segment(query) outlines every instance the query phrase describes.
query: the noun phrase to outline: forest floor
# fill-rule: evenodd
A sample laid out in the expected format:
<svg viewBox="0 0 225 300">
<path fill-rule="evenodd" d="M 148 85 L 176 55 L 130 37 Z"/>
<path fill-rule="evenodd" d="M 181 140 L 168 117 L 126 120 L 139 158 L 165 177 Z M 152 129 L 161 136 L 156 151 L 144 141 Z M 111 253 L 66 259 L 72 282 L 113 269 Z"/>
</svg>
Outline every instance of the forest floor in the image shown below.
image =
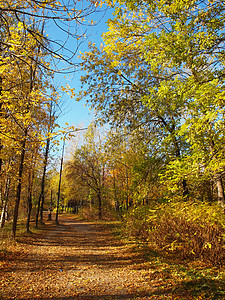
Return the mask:
<svg viewBox="0 0 225 300">
<path fill-rule="evenodd" d="M 104 223 L 81 221 L 76 219 L 74 215 L 60 215 L 60 225 L 55 225 L 53 221 L 47 221 L 40 231 L 33 234 L 19 236 L 16 243 L 0 250 L 0 299 L 84 299 L 88 300 L 109 299 L 225 299 L 225 284 L 223 280 L 223 270 L 216 268 L 208 268 L 199 262 L 192 262 L 191 266 L 177 261 L 169 261 L 153 252 L 148 252 L 132 242 L 124 241 L 115 236 L 112 231 L 113 223 Z"/>
</svg>

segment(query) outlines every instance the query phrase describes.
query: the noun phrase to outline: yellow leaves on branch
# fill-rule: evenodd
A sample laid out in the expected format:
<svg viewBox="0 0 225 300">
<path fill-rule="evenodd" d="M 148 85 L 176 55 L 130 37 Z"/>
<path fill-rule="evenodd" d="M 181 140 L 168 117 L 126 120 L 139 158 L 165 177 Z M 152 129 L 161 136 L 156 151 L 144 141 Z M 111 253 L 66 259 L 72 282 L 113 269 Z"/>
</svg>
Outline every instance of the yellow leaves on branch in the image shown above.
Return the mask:
<svg viewBox="0 0 225 300">
<path fill-rule="evenodd" d="M 113 68 L 117 68 L 115 67 L 119 66 L 120 62 L 115 60 L 116 61 L 112 61 L 111 64 L 112 69 Z"/>
<path fill-rule="evenodd" d="M 96 7 L 100 7 L 101 8 L 104 3 L 108 3 L 108 1 L 100 0 L 90 0 L 90 4 L 91 3 Z"/>
<path fill-rule="evenodd" d="M 17 26 L 19 30 L 21 30 L 25 27 L 24 26 L 22 22 L 18 22 L 18 25 Z"/>
<path fill-rule="evenodd" d="M 70 87 L 69 84 L 66 84 L 65 88 L 64 86 L 61 86 L 61 90 L 66 93 L 72 98 L 76 97 L 75 96 L 75 89 Z"/>
</svg>

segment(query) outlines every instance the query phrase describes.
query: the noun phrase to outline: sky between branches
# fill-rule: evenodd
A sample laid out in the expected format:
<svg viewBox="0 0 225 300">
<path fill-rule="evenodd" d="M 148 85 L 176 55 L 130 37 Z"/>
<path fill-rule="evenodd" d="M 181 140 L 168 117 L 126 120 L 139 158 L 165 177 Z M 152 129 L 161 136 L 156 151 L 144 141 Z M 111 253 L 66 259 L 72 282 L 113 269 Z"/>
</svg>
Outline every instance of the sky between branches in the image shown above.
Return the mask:
<svg viewBox="0 0 225 300">
<path fill-rule="evenodd" d="M 61 99 L 62 107 L 62 111 L 58 121 L 59 127 L 64 127 L 67 122 L 69 126 L 74 125 L 78 127 L 87 127 L 94 118 L 94 112 L 92 111 L 86 106 L 84 101 L 77 102 L 75 98 L 71 98 L 68 94 L 63 94 Z M 107 30 L 107 20 L 112 17 L 112 9 L 108 9 L 105 13 L 101 12 L 101 13 L 91 15 L 90 19 L 92 19 L 97 24 L 83 30 L 87 29 L 86 38 L 81 44 L 78 49 L 77 60 L 78 62 L 79 60 L 78 56 L 81 51 L 82 52 L 88 51 L 88 46 L 89 42 L 94 42 L 98 47 L 102 41 L 101 37 L 102 33 Z M 73 73 L 67 74 L 56 73 L 54 81 L 57 87 L 65 86 L 68 84 L 71 88 L 75 89 L 76 94 L 80 91 L 80 77 L 82 76 L 82 72 L 75 68 Z M 63 32 L 49 25 L 48 32 L 52 39 L 63 39 Z M 74 41 L 70 41 L 67 46 L 72 50 L 77 45 L 73 45 Z M 62 67 L 63 69 L 63 62 Z"/>
</svg>

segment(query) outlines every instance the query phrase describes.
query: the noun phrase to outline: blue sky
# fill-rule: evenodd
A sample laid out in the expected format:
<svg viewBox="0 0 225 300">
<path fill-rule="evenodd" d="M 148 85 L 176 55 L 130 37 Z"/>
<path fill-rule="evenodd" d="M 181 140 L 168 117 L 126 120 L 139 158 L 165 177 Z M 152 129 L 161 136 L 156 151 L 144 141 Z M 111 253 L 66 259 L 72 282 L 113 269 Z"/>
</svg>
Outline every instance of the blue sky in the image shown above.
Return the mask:
<svg viewBox="0 0 225 300">
<path fill-rule="evenodd" d="M 67 95 L 62 95 L 62 114 L 58 120 L 58 124 L 63 127 L 66 122 L 70 125 L 74 125 L 77 127 L 87 127 L 93 119 L 94 115 L 92 111 L 86 106 L 84 101 L 78 102 L 74 99 L 72 99 Z M 94 42 L 98 47 L 102 41 L 101 37 L 102 33 L 107 30 L 107 25 L 106 23 L 109 18 L 112 18 L 112 9 L 109 9 L 103 16 L 103 13 L 94 14 L 90 17 L 95 21 L 99 21 L 98 24 L 92 27 L 92 26 L 89 27 L 87 33 L 88 39 L 78 48 L 80 52 L 88 51 L 88 42 Z M 81 72 L 77 71 L 69 75 L 59 74 L 55 75 L 55 82 L 56 86 L 65 86 L 67 83 L 72 88 L 78 93 L 80 89 L 80 80 Z M 60 39 L 60 34 L 63 41 L 63 33 L 58 32 L 53 28 L 49 28 L 51 38 L 53 39 L 57 38 Z M 73 40 L 73 45 L 71 41 L 66 45 L 72 49 L 77 46 L 74 45 L 75 41 Z M 82 30 L 86 29 L 84 26 Z M 101 19 L 99 22 L 100 17 Z"/>
</svg>

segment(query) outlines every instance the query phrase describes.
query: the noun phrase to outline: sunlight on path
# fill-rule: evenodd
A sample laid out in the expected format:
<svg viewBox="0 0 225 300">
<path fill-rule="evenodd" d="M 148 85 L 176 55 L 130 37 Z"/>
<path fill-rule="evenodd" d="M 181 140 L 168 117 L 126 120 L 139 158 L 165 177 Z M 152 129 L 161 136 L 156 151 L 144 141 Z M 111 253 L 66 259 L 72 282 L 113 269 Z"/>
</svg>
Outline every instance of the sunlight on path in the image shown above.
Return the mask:
<svg viewBox="0 0 225 300">
<path fill-rule="evenodd" d="M 168 296 L 167 291 L 160 288 L 161 283 L 160 278 L 156 278 L 151 276 L 154 271 L 144 266 L 137 255 L 132 251 L 131 247 L 123 244 L 114 238 L 105 227 L 91 223 L 83 222 L 79 222 L 65 216 L 60 226 L 55 226 L 51 225 L 51 230 L 48 230 L 46 235 L 29 240 L 27 244 L 19 243 L 17 252 L 14 256 L 10 264 L 4 266 L 4 282 L 0 282 L 0 299 L 94 299 L 173 299 Z"/>
</svg>

